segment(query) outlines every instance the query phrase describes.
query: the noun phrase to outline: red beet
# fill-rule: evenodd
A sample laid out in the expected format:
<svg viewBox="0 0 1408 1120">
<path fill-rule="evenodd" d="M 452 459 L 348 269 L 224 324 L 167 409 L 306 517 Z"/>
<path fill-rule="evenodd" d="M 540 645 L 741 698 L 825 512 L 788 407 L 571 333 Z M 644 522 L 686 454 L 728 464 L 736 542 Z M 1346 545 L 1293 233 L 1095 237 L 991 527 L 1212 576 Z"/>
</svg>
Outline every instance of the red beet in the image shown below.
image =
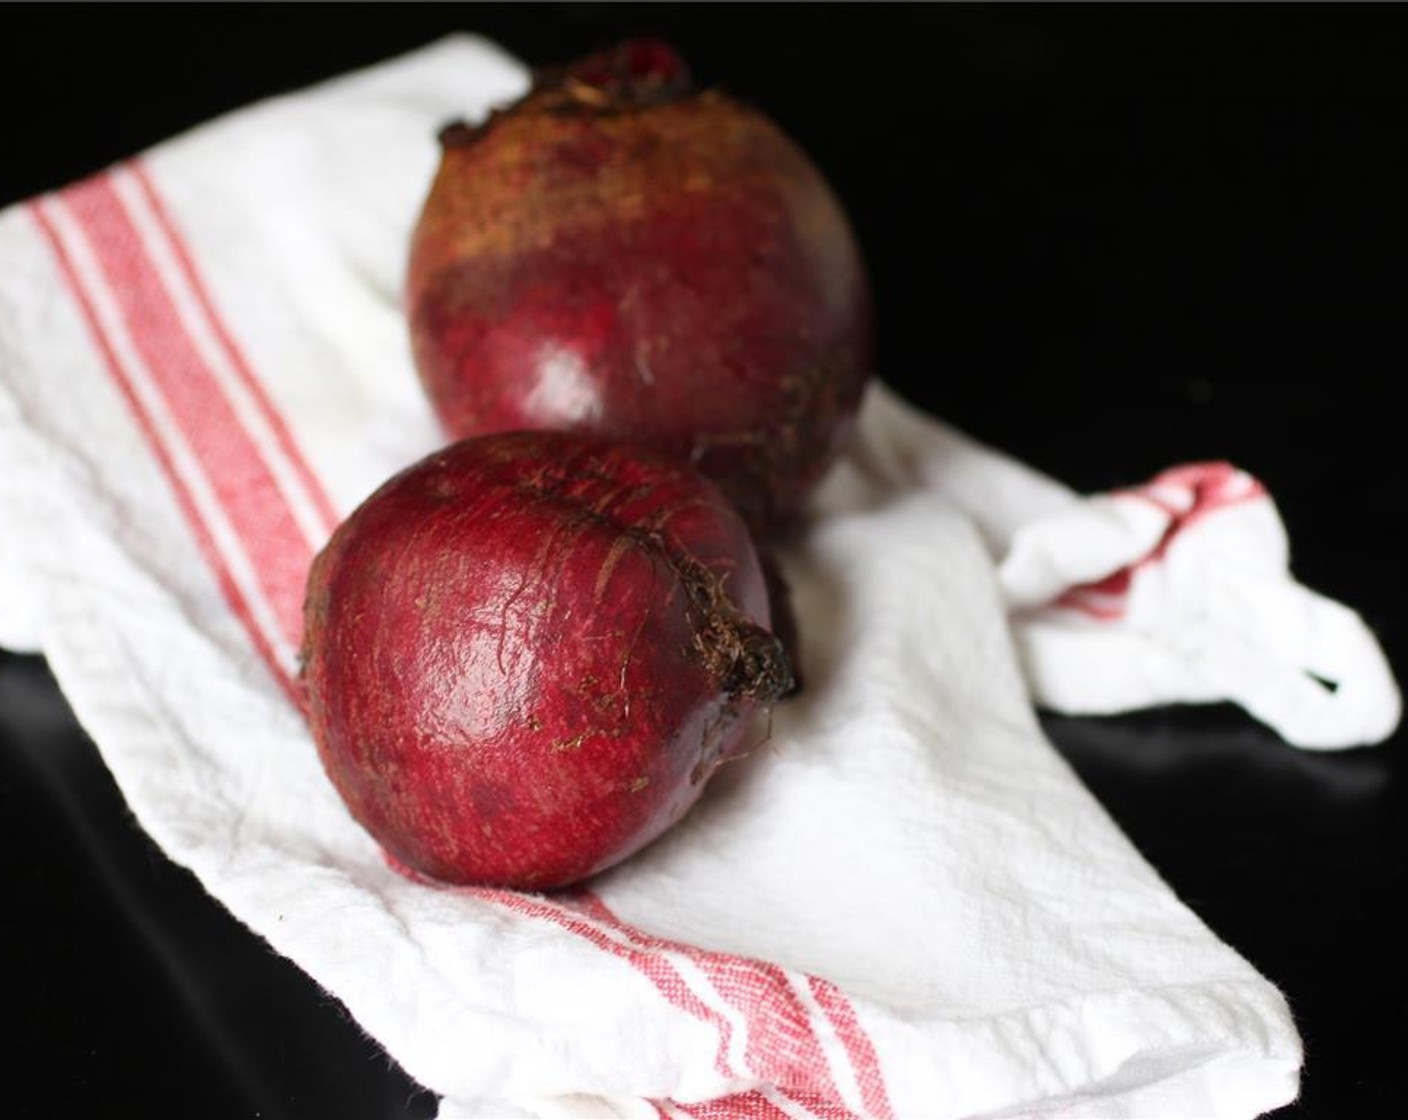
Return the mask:
<svg viewBox="0 0 1408 1120">
<path fill-rule="evenodd" d="M 771 527 L 795 513 L 847 438 L 871 365 L 870 296 L 858 249 L 838 200 L 805 154 L 765 116 L 716 91 L 694 92 L 680 56 L 663 43 L 639 40 L 540 78 L 525 97 L 477 128 L 455 124 L 442 131 L 442 161 L 413 237 L 407 292 L 413 350 L 421 379 L 446 429 L 456 437 L 513 429 L 566 428 L 637 442 L 693 463 L 717 482 L 755 528 Z"/>
<path fill-rule="evenodd" d="M 745 526 L 714 486 L 687 466 L 628 447 L 565 433 L 530 431 L 461 441 L 394 476 L 347 519 L 315 561 L 308 585 L 303 677 L 312 727 L 326 771 L 356 819 L 404 866 L 449 882 L 545 889 L 579 880 L 626 858 L 681 818 L 716 767 L 746 751 L 757 730 L 748 717 L 777 698 L 791 685 L 787 659 L 768 625 L 766 585 Z"/>
</svg>

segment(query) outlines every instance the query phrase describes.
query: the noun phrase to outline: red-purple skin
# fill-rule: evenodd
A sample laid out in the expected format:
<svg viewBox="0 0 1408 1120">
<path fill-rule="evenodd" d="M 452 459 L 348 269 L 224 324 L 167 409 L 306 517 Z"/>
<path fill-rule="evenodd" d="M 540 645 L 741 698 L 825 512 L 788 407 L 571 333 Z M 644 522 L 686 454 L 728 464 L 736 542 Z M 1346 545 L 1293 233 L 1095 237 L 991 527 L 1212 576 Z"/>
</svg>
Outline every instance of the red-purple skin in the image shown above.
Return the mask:
<svg viewBox="0 0 1408 1120">
<path fill-rule="evenodd" d="M 413 237 L 406 290 L 413 351 L 420 377 L 447 431 L 455 437 L 514 429 L 565 428 L 643 443 L 694 464 L 718 483 L 758 531 L 774 528 L 794 517 L 851 432 L 872 361 L 870 292 L 859 251 L 839 201 L 805 154 L 765 116 L 716 91 L 692 92 L 679 58 L 665 44 L 636 42 L 542 79 L 528 95 L 478 128 L 455 125 L 442 132 L 442 160 Z"/>
<path fill-rule="evenodd" d="M 324 767 L 352 814 L 397 863 L 437 881 L 542 890 L 578 881 L 621 861 L 678 821 L 698 797 L 714 768 L 755 746 L 760 733 L 749 717 L 787 691 L 791 676 L 779 642 L 771 635 L 764 579 L 744 523 L 709 482 L 685 466 L 634 449 L 561 433 L 517 433 L 461 441 L 393 477 L 346 520 L 314 562 L 307 595 L 303 678 L 310 722 Z"/>
</svg>

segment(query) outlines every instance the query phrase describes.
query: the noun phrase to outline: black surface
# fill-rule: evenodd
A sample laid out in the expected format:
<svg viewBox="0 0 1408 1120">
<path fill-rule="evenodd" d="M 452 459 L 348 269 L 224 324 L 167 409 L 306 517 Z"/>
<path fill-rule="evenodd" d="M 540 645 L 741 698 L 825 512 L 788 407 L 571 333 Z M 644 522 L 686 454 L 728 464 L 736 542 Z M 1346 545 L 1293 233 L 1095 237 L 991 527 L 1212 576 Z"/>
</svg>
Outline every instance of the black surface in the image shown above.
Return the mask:
<svg viewBox="0 0 1408 1120">
<path fill-rule="evenodd" d="M 1281 504 L 1300 578 L 1362 611 L 1398 665 L 1405 657 L 1403 416 L 1392 388 L 1405 369 L 1405 33 L 1395 7 L 916 7 L 336 6 L 4 7 L 0 12 L 6 130 L 0 156 L 0 204 L 64 183 L 233 107 L 418 46 L 453 28 L 481 30 L 532 62 L 559 61 L 630 31 L 660 31 L 678 40 L 700 75 L 764 106 L 812 152 L 848 204 L 872 267 L 880 315 L 881 371 L 914 401 L 1083 490 L 1137 481 L 1176 461 L 1227 457 L 1264 478 Z M 427 1115 L 434 1106 L 303 976 L 237 925 L 133 826 L 93 747 L 75 725 L 40 661 L 0 655 L 0 936 L 11 1039 L 0 1045 L 6 1116 L 394 1117 Z M 1404 733 L 1380 748 L 1324 757 L 1297 752 L 1228 707 L 1095 720 L 1049 719 L 1051 735 L 1149 859 L 1196 912 L 1287 992 L 1309 1049 L 1303 1097 L 1281 1120 L 1396 1114 L 1408 1022 L 1399 901 L 1404 885 Z"/>
</svg>

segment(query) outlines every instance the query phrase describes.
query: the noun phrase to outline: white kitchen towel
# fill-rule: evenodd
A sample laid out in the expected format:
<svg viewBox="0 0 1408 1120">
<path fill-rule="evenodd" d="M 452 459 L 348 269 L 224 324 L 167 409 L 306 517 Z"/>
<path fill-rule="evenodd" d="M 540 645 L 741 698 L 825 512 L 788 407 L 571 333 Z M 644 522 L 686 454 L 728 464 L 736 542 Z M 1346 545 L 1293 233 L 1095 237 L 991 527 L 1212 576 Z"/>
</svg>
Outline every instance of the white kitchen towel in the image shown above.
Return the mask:
<svg viewBox="0 0 1408 1120">
<path fill-rule="evenodd" d="M 441 1116 L 876 1118 L 1252 1117 L 1296 1095 L 1300 1042 L 1280 993 L 1173 897 L 1042 737 L 1009 632 L 1004 594 L 1028 607 L 1039 564 L 1019 562 L 1023 527 L 1083 507 L 1067 490 L 917 414 L 879 387 L 868 398 L 856 450 L 829 478 L 804 535 L 784 558 L 801 623 L 806 694 L 777 709 L 752 758 L 718 776 L 695 812 L 657 844 L 585 888 L 548 896 L 430 886 L 398 875 L 347 814 L 324 776 L 293 698 L 305 571 L 335 522 L 385 478 L 442 440 L 411 369 L 399 296 L 407 236 L 436 161 L 435 129 L 450 116 L 478 114 L 524 87 L 521 67 L 483 41 L 459 35 L 378 67 L 237 112 L 82 182 L 0 213 L 0 638 L 42 650 L 144 829 L 234 914 L 336 996 L 414 1077 L 443 1096 Z"/>
</svg>

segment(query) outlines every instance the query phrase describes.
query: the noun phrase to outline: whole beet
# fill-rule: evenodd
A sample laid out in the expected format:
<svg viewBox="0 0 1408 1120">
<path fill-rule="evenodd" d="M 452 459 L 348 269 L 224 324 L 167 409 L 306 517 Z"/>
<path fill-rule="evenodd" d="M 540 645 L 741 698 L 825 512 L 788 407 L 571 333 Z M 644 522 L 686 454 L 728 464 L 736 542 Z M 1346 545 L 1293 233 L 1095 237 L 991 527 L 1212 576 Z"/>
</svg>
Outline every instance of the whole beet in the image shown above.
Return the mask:
<svg viewBox="0 0 1408 1120">
<path fill-rule="evenodd" d="M 545 889 L 579 880 L 616 863 L 658 836 L 693 805 L 713 769 L 749 748 L 750 715 L 787 691 L 791 674 L 780 645 L 771 634 L 764 579 L 744 525 L 712 484 L 686 466 L 630 448 L 563 433 L 502 434 L 461 441 L 390 479 L 342 524 L 316 559 L 308 583 L 303 677 L 311 725 L 325 770 L 353 815 L 397 862 L 425 875 L 454 883 Z"/>
<path fill-rule="evenodd" d="M 413 351 L 421 379 L 445 427 L 455 437 L 512 429 L 569 428 L 642 443 L 696 465 L 719 484 L 757 530 L 795 515 L 848 436 L 871 365 L 870 296 L 862 262 L 841 205 L 806 155 L 765 116 L 716 91 L 695 92 L 679 55 L 657 41 L 634 41 L 540 78 L 526 96 L 477 128 L 455 124 L 442 131 L 442 160 L 413 237 L 407 292 Z"/>
</svg>

